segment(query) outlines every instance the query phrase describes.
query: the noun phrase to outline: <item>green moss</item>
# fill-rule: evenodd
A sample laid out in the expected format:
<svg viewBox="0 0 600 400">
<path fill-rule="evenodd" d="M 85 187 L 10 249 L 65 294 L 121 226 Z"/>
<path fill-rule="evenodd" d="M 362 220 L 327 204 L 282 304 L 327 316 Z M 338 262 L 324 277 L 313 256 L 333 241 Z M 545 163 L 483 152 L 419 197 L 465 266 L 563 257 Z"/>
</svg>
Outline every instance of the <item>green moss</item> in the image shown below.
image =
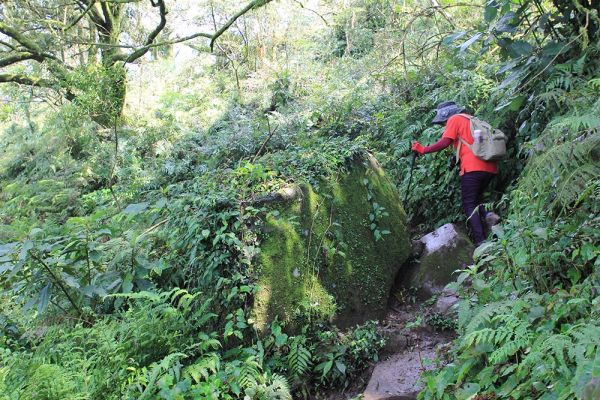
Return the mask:
<svg viewBox="0 0 600 400">
<path fill-rule="evenodd" d="M 405 214 L 395 188 L 373 159 L 355 161 L 349 172 L 330 177 L 320 182 L 318 192 L 309 184 L 301 184 L 303 197 L 295 201 L 276 205 L 279 215 L 268 217 L 266 221 L 266 234 L 261 246 L 259 287 L 254 306 L 255 319 L 259 328 L 276 316 L 292 324 L 299 314 L 308 314 L 309 318 L 333 319 L 340 325 L 345 326 L 384 316 L 389 292 L 397 272 L 409 254 L 409 245 Z M 376 242 L 369 220 L 373 201 L 384 207 L 389 215 L 382 218 L 378 223 L 378 230 L 389 230 L 390 234 Z M 363 182 L 366 177 L 374 199 L 368 201 L 368 189 Z"/>
<path fill-rule="evenodd" d="M 455 271 L 465 268 L 472 263 L 472 256 L 474 247 L 466 235 L 460 233 L 455 247 L 449 246 L 444 247 L 431 254 L 426 255 L 421 258 L 420 263 L 415 264 L 407 271 L 404 286 L 418 288 L 420 297 L 427 298 L 436 293 L 441 292 L 446 285 L 455 280 L 456 276 Z"/>
</svg>

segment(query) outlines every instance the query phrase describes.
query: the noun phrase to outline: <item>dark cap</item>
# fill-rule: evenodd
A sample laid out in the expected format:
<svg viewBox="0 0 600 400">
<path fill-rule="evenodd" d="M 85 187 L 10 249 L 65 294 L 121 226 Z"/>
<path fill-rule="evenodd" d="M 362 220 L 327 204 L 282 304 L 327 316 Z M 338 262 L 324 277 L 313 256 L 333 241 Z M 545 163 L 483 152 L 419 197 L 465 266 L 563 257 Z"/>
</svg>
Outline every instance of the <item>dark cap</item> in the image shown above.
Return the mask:
<svg viewBox="0 0 600 400">
<path fill-rule="evenodd" d="M 437 107 L 437 113 L 435 117 L 432 122 L 434 124 L 441 124 L 447 121 L 451 116 L 464 112 L 465 110 L 464 108 L 456 103 L 451 101 L 449 101 L 440 103 Z"/>
</svg>

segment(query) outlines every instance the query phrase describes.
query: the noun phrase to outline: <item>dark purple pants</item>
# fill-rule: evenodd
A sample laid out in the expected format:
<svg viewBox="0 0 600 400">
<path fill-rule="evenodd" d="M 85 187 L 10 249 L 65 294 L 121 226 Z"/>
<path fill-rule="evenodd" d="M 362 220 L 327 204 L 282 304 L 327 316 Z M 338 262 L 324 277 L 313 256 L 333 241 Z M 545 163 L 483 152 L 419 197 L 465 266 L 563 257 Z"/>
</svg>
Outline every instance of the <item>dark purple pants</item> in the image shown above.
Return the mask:
<svg viewBox="0 0 600 400">
<path fill-rule="evenodd" d="M 484 226 L 485 222 L 486 211 L 482 201 L 483 194 L 494 174 L 482 171 L 475 171 L 473 172 L 468 172 L 461 176 L 462 207 L 466 215 L 476 244 L 483 242 L 486 238 Z"/>
</svg>

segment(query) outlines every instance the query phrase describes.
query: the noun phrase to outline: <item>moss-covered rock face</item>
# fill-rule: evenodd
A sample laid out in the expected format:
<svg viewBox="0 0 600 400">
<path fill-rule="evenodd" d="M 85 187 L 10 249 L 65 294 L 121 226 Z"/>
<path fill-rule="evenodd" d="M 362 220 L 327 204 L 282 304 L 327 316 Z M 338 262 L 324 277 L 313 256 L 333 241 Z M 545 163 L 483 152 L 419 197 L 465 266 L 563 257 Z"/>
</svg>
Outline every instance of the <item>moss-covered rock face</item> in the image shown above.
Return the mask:
<svg viewBox="0 0 600 400">
<path fill-rule="evenodd" d="M 305 183 L 300 185 L 294 197 L 282 195 L 279 202 L 272 203 L 271 210 L 266 217 L 265 235 L 261 245 L 260 266 L 258 274 L 259 289 L 254 302 L 254 318 L 259 329 L 276 317 L 293 325 L 306 318 L 330 319 L 342 327 L 384 316 L 389 292 L 399 269 L 410 253 L 405 213 L 396 190 L 372 155 L 353 160 L 350 169 L 313 185 Z"/>
</svg>

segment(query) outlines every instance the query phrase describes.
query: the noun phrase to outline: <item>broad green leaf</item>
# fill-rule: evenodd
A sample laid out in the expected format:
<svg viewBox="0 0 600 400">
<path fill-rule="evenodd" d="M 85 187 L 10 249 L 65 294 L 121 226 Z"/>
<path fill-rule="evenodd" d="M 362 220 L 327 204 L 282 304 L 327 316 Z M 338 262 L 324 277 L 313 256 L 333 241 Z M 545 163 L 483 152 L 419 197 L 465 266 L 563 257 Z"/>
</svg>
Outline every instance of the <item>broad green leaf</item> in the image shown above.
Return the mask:
<svg viewBox="0 0 600 400">
<path fill-rule="evenodd" d="M 548 233 L 547 228 L 538 227 L 534 229 L 533 234 L 538 237 L 542 239 L 547 239 L 548 237 Z"/>
<path fill-rule="evenodd" d="M 569 51 L 570 47 L 568 44 L 561 43 L 557 42 L 550 42 L 542 48 L 542 55 L 546 57 L 546 58 L 550 58 L 555 56 L 561 51 L 565 52 Z"/>
<path fill-rule="evenodd" d="M 71 287 L 74 288 L 78 289 L 80 286 L 79 282 L 78 281 L 75 277 L 64 272 L 61 272 L 61 277 L 66 284 Z"/>
<path fill-rule="evenodd" d="M 492 227 L 492 231 L 499 239 L 503 239 L 505 237 L 504 230 L 501 225 L 496 225 Z"/>
<path fill-rule="evenodd" d="M 461 53 L 465 51 L 482 36 L 482 32 L 478 32 L 462 44 L 459 47 L 459 49 Z"/>
<path fill-rule="evenodd" d="M 498 89 L 502 89 L 510 85 L 510 84 L 519 82 L 523 76 L 524 70 L 520 68 L 513 70 L 501 83 L 498 88 Z"/>
<path fill-rule="evenodd" d="M 459 31 L 461 32 L 456 32 L 452 34 L 445 37 L 442 42 L 447 45 L 449 45 L 466 35 L 466 32 L 464 31 Z"/>
<path fill-rule="evenodd" d="M 331 369 L 333 366 L 333 360 L 329 360 L 319 364 L 316 368 L 317 370 L 321 370 L 323 372 L 322 373 L 321 377 L 325 377 Z"/>
<path fill-rule="evenodd" d="M 136 214 L 145 211 L 148 207 L 148 203 L 146 202 L 141 202 L 143 203 L 139 203 L 129 204 L 123 211 L 124 214 Z"/>
<path fill-rule="evenodd" d="M 131 275 L 132 274 L 128 274 L 123 278 L 123 282 L 121 285 L 121 292 L 126 293 L 130 293 L 133 288 L 133 279 Z"/>
<path fill-rule="evenodd" d="M 465 383 L 461 388 L 457 390 L 456 394 L 458 399 L 470 400 L 474 398 L 478 393 L 480 389 L 481 389 L 479 384 L 475 383 Z"/>
<path fill-rule="evenodd" d="M 526 251 L 525 249 L 519 249 L 516 254 L 513 255 L 513 259 L 516 266 L 522 268 L 526 267 L 527 264 L 529 260 L 529 256 Z"/>
<path fill-rule="evenodd" d="M 515 23 L 516 15 L 513 11 L 503 14 L 494 26 L 494 30 L 499 33 L 515 33 L 517 28 Z"/>
<path fill-rule="evenodd" d="M 477 260 L 484 254 L 489 250 L 495 246 L 495 242 L 485 242 L 476 248 L 473 254 L 473 259 Z"/>
<path fill-rule="evenodd" d="M 29 237 L 33 238 L 37 235 L 41 233 L 43 233 L 43 229 L 39 228 L 33 228 L 29 233 Z"/>
<path fill-rule="evenodd" d="M 509 45 L 509 47 L 510 51 L 516 56 L 518 57 L 523 56 L 529 54 L 531 54 L 533 50 L 533 46 L 527 42 L 523 40 L 518 40 L 513 42 Z"/>
<path fill-rule="evenodd" d="M 346 374 L 346 365 L 342 362 L 338 360 L 336 360 L 335 364 L 338 371 L 344 375 Z"/>
<path fill-rule="evenodd" d="M 0 274 L 1 274 L 6 271 L 12 271 L 14 267 L 14 264 L 10 262 L 0 262 Z"/>
<path fill-rule="evenodd" d="M 153 207 L 156 208 L 161 209 L 163 208 L 167 205 L 168 201 L 169 200 L 163 197 L 156 201 L 156 202 Z"/>
<path fill-rule="evenodd" d="M 506 63 L 500 68 L 496 74 L 499 75 L 501 75 L 511 70 L 517 66 L 519 62 L 519 60 L 510 60 L 510 61 Z"/>
<path fill-rule="evenodd" d="M 33 241 L 27 240 L 22 244 L 19 258 L 21 260 L 25 260 L 27 257 L 29 249 L 30 251 L 34 246 Z"/>
<path fill-rule="evenodd" d="M 51 284 L 48 284 L 39 292 L 38 297 L 38 311 L 41 315 L 44 312 L 48 304 L 49 300 Z"/>
<path fill-rule="evenodd" d="M 275 336 L 275 344 L 277 347 L 281 347 L 282 346 L 287 342 L 288 336 L 287 334 L 281 334 L 281 333 Z"/>
<path fill-rule="evenodd" d="M 487 5 L 485 8 L 484 13 L 484 17 L 485 21 L 489 23 L 490 22 L 495 18 L 498 12 L 497 8 L 493 5 Z"/>
<path fill-rule="evenodd" d="M 0 245 L 0 256 L 4 256 L 8 254 L 11 254 L 16 248 L 18 244 L 18 242 L 11 242 L 13 243 L 9 243 Z"/>
</svg>

